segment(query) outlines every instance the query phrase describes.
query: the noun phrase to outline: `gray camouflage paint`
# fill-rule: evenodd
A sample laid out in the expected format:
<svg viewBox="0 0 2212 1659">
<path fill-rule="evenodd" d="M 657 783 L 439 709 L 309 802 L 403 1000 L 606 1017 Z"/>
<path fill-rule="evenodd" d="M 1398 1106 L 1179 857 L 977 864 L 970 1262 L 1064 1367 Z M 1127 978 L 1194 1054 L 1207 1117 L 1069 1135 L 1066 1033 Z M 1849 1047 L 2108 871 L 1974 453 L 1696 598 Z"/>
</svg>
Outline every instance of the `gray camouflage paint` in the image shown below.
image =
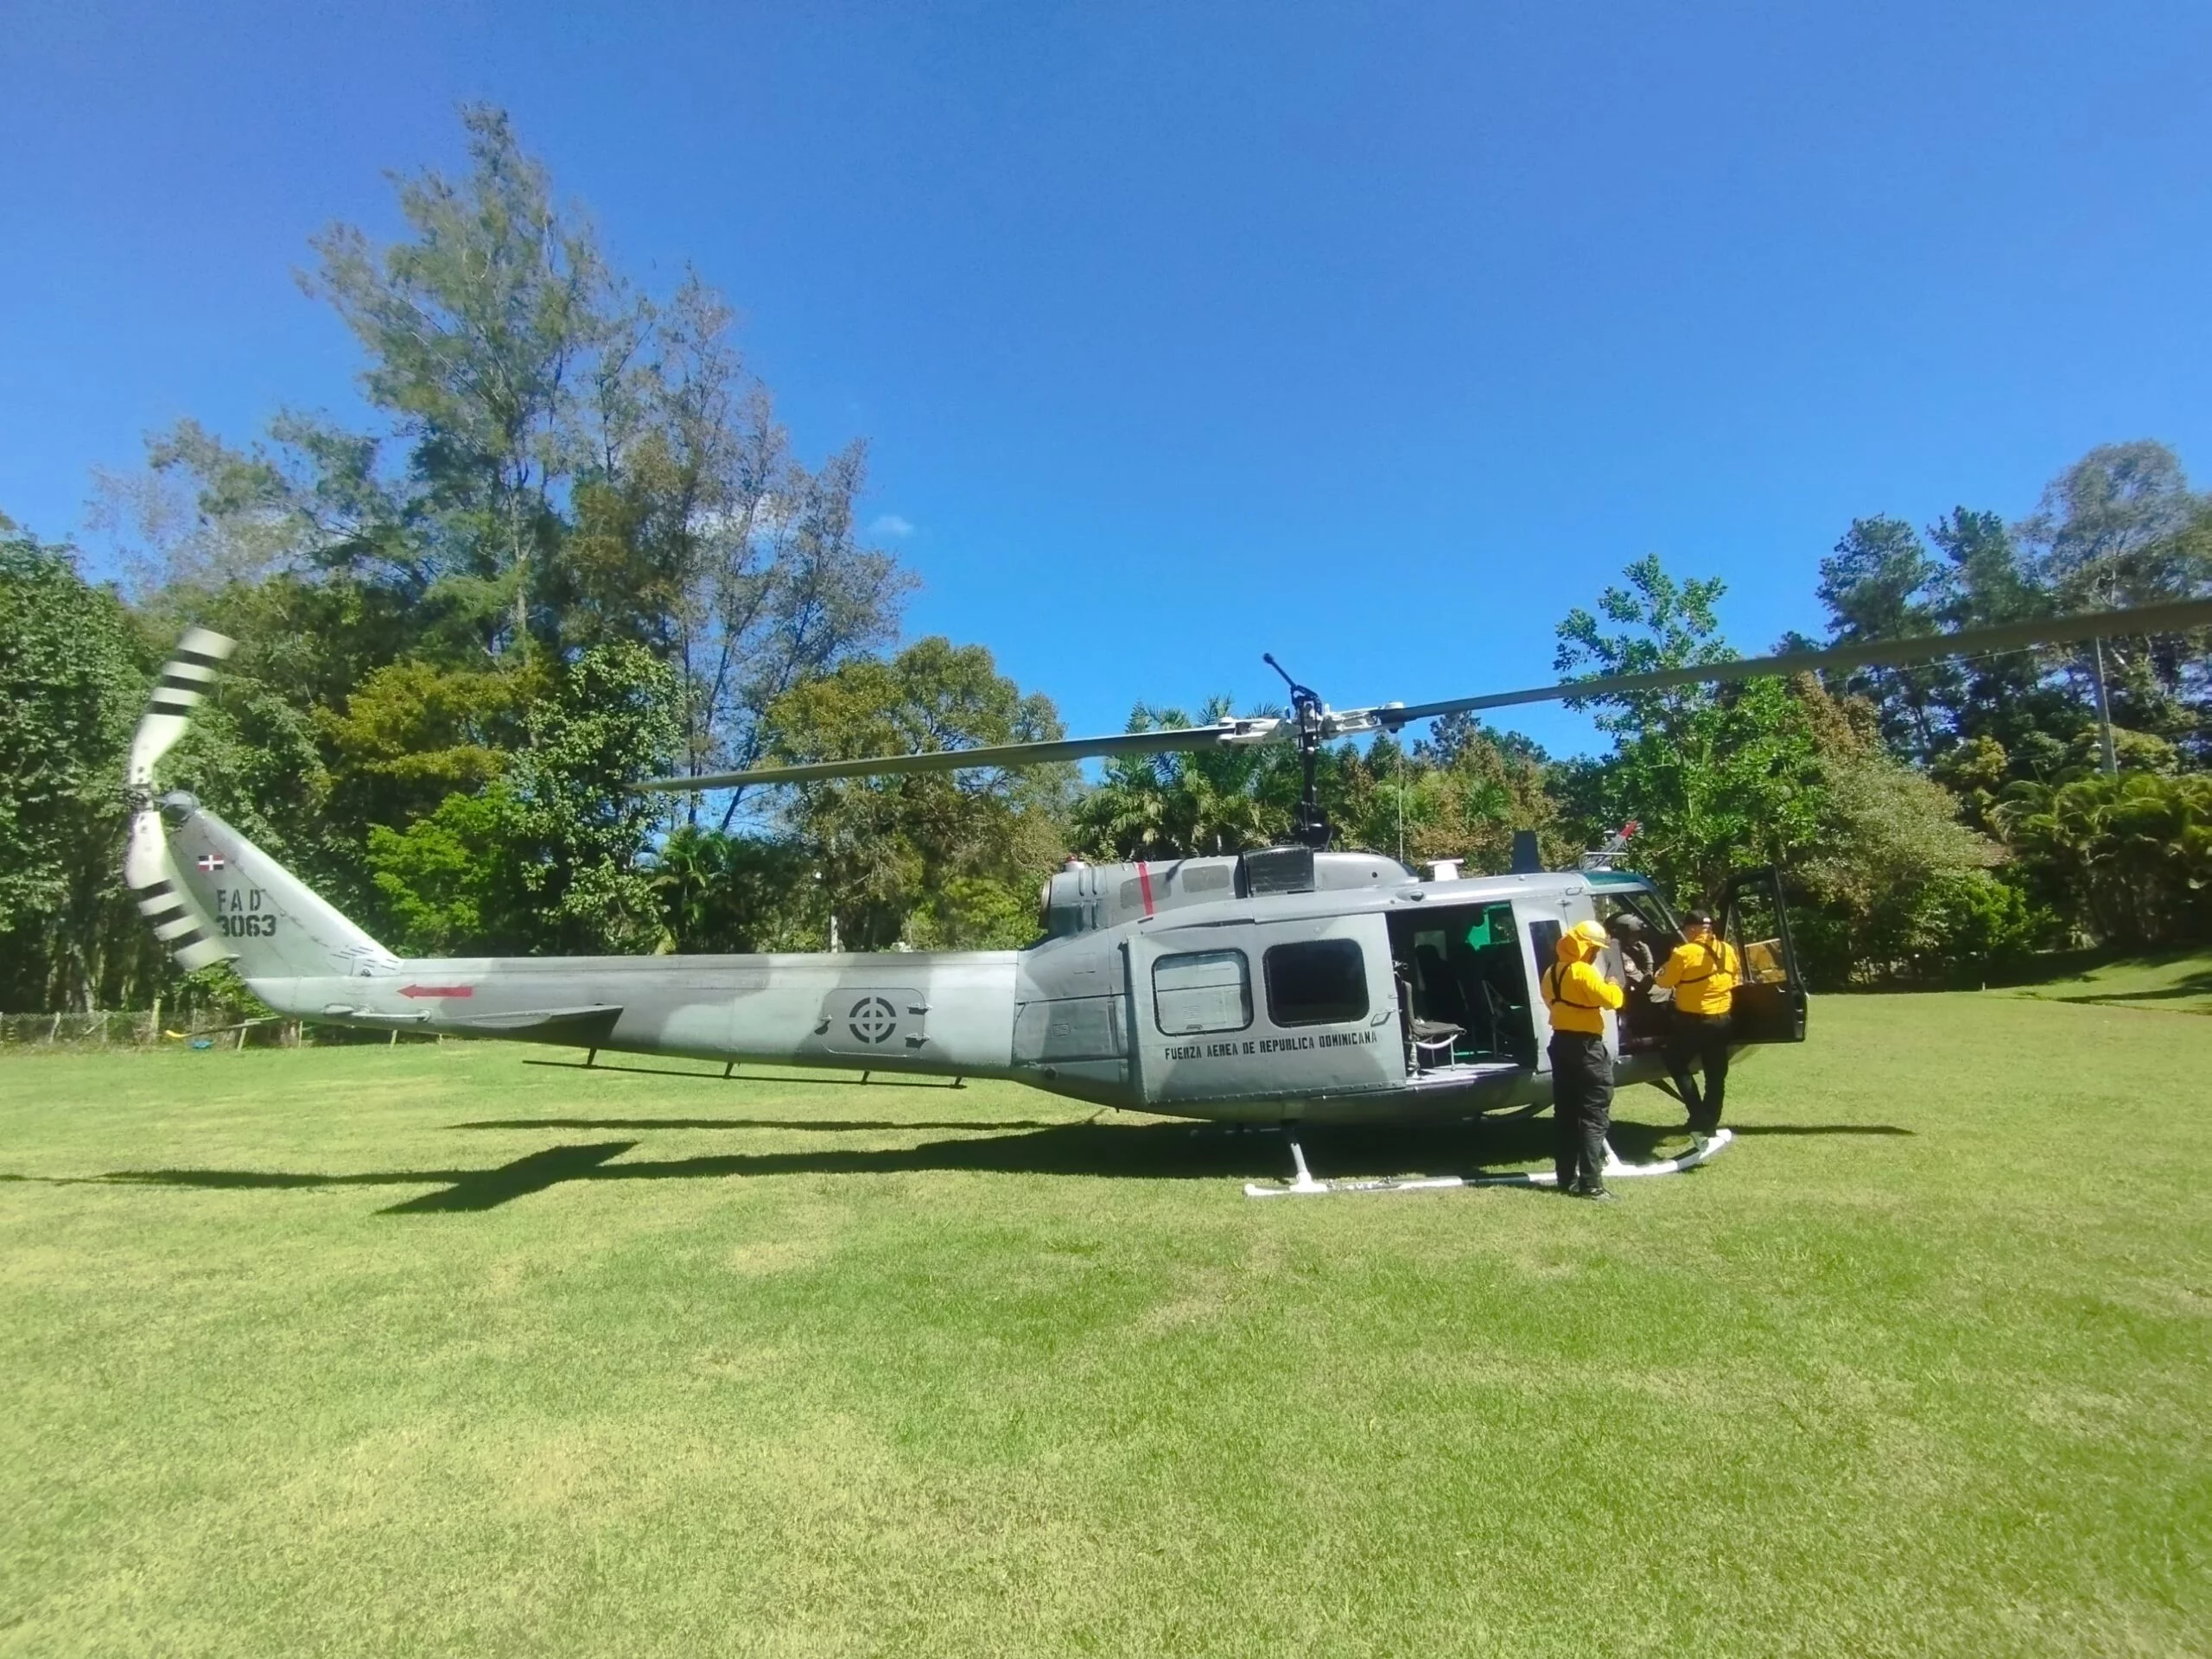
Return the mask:
<svg viewBox="0 0 2212 1659">
<path fill-rule="evenodd" d="M 257 996 L 279 1012 L 324 1023 L 647 1054 L 935 1075 L 1004 1077 L 1089 1103 L 1204 1120 L 1387 1122 L 1447 1121 L 1550 1100 L 1542 999 L 1529 997 L 1536 1065 L 1499 1060 L 1424 1070 L 1411 1063 L 1402 1037 L 1389 918 L 1510 902 L 1527 986 L 1538 980 L 1529 929 L 1592 917 L 1592 883 L 1621 879 L 1558 872 L 1425 883 L 1393 861 L 1363 853 L 1316 855 L 1307 891 L 1253 893 L 1259 862 L 1234 857 L 1077 868 L 1053 878 L 1045 895 L 1055 936 L 1023 951 L 599 957 L 404 959 L 386 950 L 232 827 L 186 794 L 149 801 L 153 764 L 179 735 L 231 642 L 195 630 L 168 667 L 132 747 L 130 786 L 138 795 L 124 875 L 157 935 L 188 969 L 227 958 Z M 1278 1025 L 1263 982 L 1268 950 L 1332 939 L 1357 944 L 1365 980 L 1364 1007 L 1356 1018 Z M 1241 952 L 1249 1009 L 1235 1029 L 1163 1030 L 1154 975 L 1163 958 Z M 1662 1076 L 1656 1057 L 1630 1057 L 1618 1067 L 1624 1084 Z"/>
<path fill-rule="evenodd" d="M 1511 902 L 1529 983 L 1539 970 L 1529 954 L 1529 923 L 1547 918 L 1567 924 L 1593 913 L 1587 879 L 1560 874 L 1395 884 L 1362 891 L 1325 891 L 1162 906 L 1151 916 L 1014 951 L 532 958 L 399 958 L 380 946 L 237 830 L 186 795 L 162 801 L 168 857 L 200 932 L 219 944 L 255 994 L 280 1012 L 327 1023 L 695 1058 L 1009 1079 L 1090 1103 L 1201 1119 L 1337 1122 L 1439 1121 L 1549 1100 L 1548 1071 L 1502 1062 L 1418 1072 L 1406 1064 L 1386 919 L 1393 911 Z M 1357 1019 L 1294 1027 L 1274 1024 L 1260 975 L 1268 948 L 1330 938 L 1359 945 L 1369 1007 Z M 1170 1034 L 1160 1029 L 1153 969 L 1164 957 L 1240 950 L 1252 978 L 1249 1023 L 1236 1032 Z M 1657 1074 L 1649 1059 L 1632 1058 L 1621 1068 L 1624 1084 Z M 1532 1007 L 1539 1052 L 1548 1035 L 1540 998 Z"/>
</svg>

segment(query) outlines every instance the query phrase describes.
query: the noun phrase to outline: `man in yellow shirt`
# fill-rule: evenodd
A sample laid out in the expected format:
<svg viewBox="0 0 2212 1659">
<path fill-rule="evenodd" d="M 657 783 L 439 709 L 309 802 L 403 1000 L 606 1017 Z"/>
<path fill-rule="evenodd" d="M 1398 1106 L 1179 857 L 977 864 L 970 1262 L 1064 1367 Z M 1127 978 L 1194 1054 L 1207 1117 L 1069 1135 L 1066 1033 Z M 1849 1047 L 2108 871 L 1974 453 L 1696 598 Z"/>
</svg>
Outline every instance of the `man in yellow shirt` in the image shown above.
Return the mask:
<svg viewBox="0 0 2212 1659">
<path fill-rule="evenodd" d="M 1613 1198 L 1602 1181 L 1607 1154 L 1606 1139 L 1614 1083 L 1611 1056 L 1605 1043 L 1605 1014 L 1624 1006 L 1624 990 L 1601 973 L 1594 963 L 1609 942 L 1605 930 L 1594 921 L 1584 919 L 1567 931 L 1555 947 L 1556 962 L 1541 977 L 1553 1033 L 1548 1047 L 1553 1078 L 1555 1170 L 1559 1191 L 1570 1196 L 1597 1199 Z"/>
<path fill-rule="evenodd" d="M 1718 1130 L 1725 1103 L 1733 993 L 1742 974 L 1737 951 L 1725 938 L 1717 938 L 1709 912 L 1692 910 L 1684 918 L 1685 939 L 1655 976 L 1653 985 L 1675 991 L 1675 1011 L 1668 1057 L 1674 1080 L 1689 1113 L 1691 1135 L 1700 1142 Z M 1705 1076 L 1702 1091 L 1689 1071 L 1693 1061 L 1701 1064 Z"/>
</svg>

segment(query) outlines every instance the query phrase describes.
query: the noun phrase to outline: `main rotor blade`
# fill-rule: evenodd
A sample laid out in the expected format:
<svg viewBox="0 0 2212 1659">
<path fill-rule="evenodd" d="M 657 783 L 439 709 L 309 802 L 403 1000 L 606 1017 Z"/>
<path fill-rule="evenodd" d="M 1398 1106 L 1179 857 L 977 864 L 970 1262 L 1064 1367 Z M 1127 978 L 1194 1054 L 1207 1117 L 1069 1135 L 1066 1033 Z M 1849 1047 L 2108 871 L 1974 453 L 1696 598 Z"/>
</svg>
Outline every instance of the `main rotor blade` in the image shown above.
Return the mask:
<svg viewBox="0 0 2212 1659">
<path fill-rule="evenodd" d="M 1271 741 L 1287 730 L 1283 722 L 1268 717 L 1222 721 L 1213 725 L 1093 737 L 763 767 L 695 777 L 670 777 L 648 780 L 633 786 L 640 791 L 698 791 L 760 785 L 813 782 L 841 778 L 1030 766 L 1104 756 L 1210 750 L 1231 744 L 1247 745 Z"/>
<path fill-rule="evenodd" d="M 2212 600 L 2175 602 L 2068 617 L 2038 619 L 1948 634 L 1882 641 L 1599 678 L 1429 702 L 1344 712 L 1362 723 L 1346 730 L 1398 729 L 1411 722 L 1445 715 L 1532 703 L 1616 696 L 1678 686 L 1824 670 L 1901 664 L 2105 638 L 2166 635 L 2212 626 Z M 683 792 L 846 778 L 1039 765 L 1107 756 L 1199 751 L 1286 740 L 1297 729 L 1290 721 L 1259 716 L 1193 728 L 754 768 L 701 776 L 660 778 L 634 785 L 640 791 Z"/>
<path fill-rule="evenodd" d="M 2174 634 L 2212 625 L 2212 600 L 2173 602 L 2067 617 L 2037 619 L 1947 634 L 1848 645 L 1827 649 L 1577 681 L 1535 688 L 1374 710 L 1377 721 L 1394 730 L 1417 719 L 1521 704 L 1615 696 L 1702 683 L 1728 682 L 1763 676 L 1879 665 L 1897 665 L 2105 638 L 2126 638 Z"/>
</svg>

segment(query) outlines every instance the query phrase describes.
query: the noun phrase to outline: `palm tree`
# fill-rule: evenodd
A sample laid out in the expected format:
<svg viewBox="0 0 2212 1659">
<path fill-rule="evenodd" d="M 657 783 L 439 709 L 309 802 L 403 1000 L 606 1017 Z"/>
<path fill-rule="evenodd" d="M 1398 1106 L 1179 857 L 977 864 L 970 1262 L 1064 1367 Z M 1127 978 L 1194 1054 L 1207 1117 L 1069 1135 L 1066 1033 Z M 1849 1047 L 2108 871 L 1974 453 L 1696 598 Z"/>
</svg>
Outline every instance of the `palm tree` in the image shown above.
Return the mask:
<svg viewBox="0 0 2212 1659">
<path fill-rule="evenodd" d="M 2022 781 L 2011 785 L 1990 813 L 1993 826 L 2029 870 L 2042 878 L 2103 943 L 2139 945 L 2201 937 L 2212 925 L 2212 777 L 2128 772 L 2113 778 L 2094 773 L 2056 785 Z"/>
<path fill-rule="evenodd" d="M 1290 801 L 1295 798 L 1294 758 L 1287 744 L 1194 753 L 1116 757 L 1107 763 L 1101 784 L 1084 798 L 1076 813 L 1079 846 L 1094 856 L 1118 859 L 1160 859 L 1234 852 L 1281 840 L 1291 824 Z M 1180 709 L 1154 710 L 1139 704 L 1127 728 L 1132 732 L 1191 728 L 1194 721 Z M 1228 699 L 1214 697 L 1203 706 L 1197 724 L 1211 723 L 1229 715 Z"/>
</svg>

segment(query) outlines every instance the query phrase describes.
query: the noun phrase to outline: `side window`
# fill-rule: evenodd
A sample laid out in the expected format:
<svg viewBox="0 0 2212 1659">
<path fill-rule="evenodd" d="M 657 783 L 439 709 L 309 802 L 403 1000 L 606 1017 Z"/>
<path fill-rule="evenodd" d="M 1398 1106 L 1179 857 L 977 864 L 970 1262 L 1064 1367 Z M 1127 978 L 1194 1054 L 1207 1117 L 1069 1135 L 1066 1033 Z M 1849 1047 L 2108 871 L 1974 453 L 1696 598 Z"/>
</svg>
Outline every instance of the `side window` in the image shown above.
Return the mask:
<svg viewBox="0 0 2212 1659">
<path fill-rule="evenodd" d="M 1562 925 L 1557 919 L 1544 919 L 1533 922 L 1529 926 L 1539 983 L 1543 983 L 1543 976 L 1557 961 L 1557 947 L 1562 934 Z"/>
<path fill-rule="evenodd" d="M 1223 950 L 1166 956 L 1155 960 L 1153 973 L 1156 1023 L 1163 1034 L 1176 1035 L 1243 1030 L 1251 1024 L 1252 1011 L 1248 960 L 1241 950 Z"/>
<path fill-rule="evenodd" d="M 1270 1019 L 1277 1027 L 1344 1022 L 1363 1018 L 1370 1009 L 1363 955 L 1356 941 L 1339 939 L 1280 945 L 1266 950 L 1263 962 Z"/>
</svg>

